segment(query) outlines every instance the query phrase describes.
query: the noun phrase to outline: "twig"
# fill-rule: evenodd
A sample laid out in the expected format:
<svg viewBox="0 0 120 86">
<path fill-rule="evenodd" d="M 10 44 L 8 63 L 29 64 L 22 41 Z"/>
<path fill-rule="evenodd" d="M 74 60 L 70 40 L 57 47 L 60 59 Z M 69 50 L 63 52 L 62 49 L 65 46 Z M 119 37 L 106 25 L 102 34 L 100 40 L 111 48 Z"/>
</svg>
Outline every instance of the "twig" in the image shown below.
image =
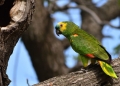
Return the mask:
<svg viewBox="0 0 120 86">
<path fill-rule="evenodd" d="M 27 80 L 27 85 L 30 86 L 32 85 L 29 84 L 29 80 L 27 78 L 26 82 Z"/>
</svg>

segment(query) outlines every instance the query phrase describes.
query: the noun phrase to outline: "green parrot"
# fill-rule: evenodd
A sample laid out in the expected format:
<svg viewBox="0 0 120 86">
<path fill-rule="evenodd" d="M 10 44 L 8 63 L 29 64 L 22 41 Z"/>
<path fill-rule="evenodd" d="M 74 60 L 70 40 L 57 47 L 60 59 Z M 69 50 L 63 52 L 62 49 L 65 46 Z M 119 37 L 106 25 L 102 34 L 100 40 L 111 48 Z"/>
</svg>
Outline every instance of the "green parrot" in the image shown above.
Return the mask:
<svg viewBox="0 0 120 86">
<path fill-rule="evenodd" d="M 111 60 L 111 56 L 101 44 L 96 38 L 91 35 L 87 33 L 83 30 L 78 27 L 77 25 L 72 22 L 68 21 L 62 21 L 64 22 L 59 22 L 56 26 L 55 25 L 56 33 L 59 37 L 59 34 L 63 34 L 70 42 L 71 47 L 72 45 L 73 50 L 80 54 L 80 58 L 82 62 L 84 67 L 87 67 L 88 65 L 89 60 L 91 60 L 92 64 L 93 62 L 95 63 L 97 61 L 104 72 L 106 74 L 114 78 L 118 78 L 115 73 L 111 65 L 110 66 Z"/>
</svg>

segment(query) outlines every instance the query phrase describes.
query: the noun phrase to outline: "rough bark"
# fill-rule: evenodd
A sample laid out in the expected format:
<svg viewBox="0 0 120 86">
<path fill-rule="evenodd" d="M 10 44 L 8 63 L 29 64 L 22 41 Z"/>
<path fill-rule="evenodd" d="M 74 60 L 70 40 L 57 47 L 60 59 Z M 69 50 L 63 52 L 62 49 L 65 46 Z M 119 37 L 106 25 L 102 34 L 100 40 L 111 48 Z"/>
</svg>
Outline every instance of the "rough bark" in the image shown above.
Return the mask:
<svg viewBox="0 0 120 86">
<path fill-rule="evenodd" d="M 61 42 L 54 36 L 53 31 L 54 27 L 53 26 L 53 22 L 48 11 L 43 5 L 43 0 L 36 0 L 36 10 L 33 17 L 33 21 L 30 27 L 22 37 L 23 43 L 24 41 L 25 46 L 28 51 L 31 58 L 32 63 L 38 77 L 38 80 L 42 81 L 57 75 L 66 74 L 68 71 L 68 69 L 65 64 L 65 58 L 63 53 L 64 49 Z"/>
<path fill-rule="evenodd" d="M 37 84 L 33 85 L 34 86 L 120 86 L 120 78 L 116 79 L 114 79 L 110 77 L 105 74 L 104 74 L 99 65 L 95 64 L 97 65 L 90 65 L 88 68 L 80 70 L 80 71 L 70 73 L 66 75 L 60 76 L 55 77 L 47 80 L 43 82 L 41 82 Z M 118 77 L 120 77 L 120 58 L 114 60 L 113 61 L 112 65 L 114 69 L 117 74 Z"/>
<path fill-rule="evenodd" d="M 6 73 L 6 71 L 8 63 L 9 58 L 13 51 L 13 49 L 22 33 L 25 31 L 30 23 L 34 8 L 34 1 L 32 0 L 1 0 L 4 1 L 1 5 L 0 8 L 0 30 L 1 28 L 0 33 L 0 86 L 8 86 L 10 82 L 10 81 Z"/>
</svg>

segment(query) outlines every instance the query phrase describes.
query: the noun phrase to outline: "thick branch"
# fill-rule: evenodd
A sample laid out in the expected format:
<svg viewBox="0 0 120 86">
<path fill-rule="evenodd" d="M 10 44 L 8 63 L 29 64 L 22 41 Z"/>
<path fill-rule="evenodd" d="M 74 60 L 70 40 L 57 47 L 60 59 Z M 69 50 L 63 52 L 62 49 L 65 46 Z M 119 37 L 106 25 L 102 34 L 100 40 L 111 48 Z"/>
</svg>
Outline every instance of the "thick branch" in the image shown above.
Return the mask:
<svg viewBox="0 0 120 86">
<path fill-rule="evenodd" d="M 118 0 L 108 0 L 108 2 L 100 8 L 100 10 L 98 10 L 99 12 L 98 13 L 103 14 L 100 16 L 101 19 L 103 19 L 103 20 L 107 20 L 108 22 L 109 20 L 116 18 L 117 16 L 120 16 L 120 6 L 118 2 Z M 103 17 L 102 15 L 104 15 Z M 101 13 L 100 13 L 101 12 Z"/>
<path fill-rule="evenodd" d="M 34 9 L 34 1 L 32 0 L 5 0 L 4 4 L 0 6 L 0 25 L 1 29 L 0 36 L 0 86 L 8 86 L 8 85 L 10 82 L 6 73 L 6 70 L 8 63 L 9 58 L 13 51 L 13 49 L 22 33 L 26 30 L 31 21 L 31 19 Z"/>
<path fill-rule="evenodd" d="M 114 79 L 104 74 L 99 65 L 90 65 L 85 71 L 85 69 L 75 72 L 73 72 L 69 74 L 65 75 L 52 78 L 45 81 L 37 84 L 35 85 L 32 86 L 109 86 L 107 85 L 112 86 L 120 86 L 120 78 L 116 79 Z M 120 75 L 120 58 L 114 60 L 112 65 L 114 69 L 117 74 L 118 78 Z"/>
</svg>

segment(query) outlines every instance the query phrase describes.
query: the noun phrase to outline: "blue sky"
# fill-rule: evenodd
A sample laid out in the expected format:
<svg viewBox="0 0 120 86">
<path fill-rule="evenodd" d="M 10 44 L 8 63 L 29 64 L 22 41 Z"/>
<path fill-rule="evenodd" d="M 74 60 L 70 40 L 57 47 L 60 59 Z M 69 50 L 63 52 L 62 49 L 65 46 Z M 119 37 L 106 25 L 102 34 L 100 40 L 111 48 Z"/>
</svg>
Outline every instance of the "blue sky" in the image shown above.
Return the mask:
<svg viewBox="0 0 120 86">
<path fill-rule="evenodd" d="M 37 79 L 36 75 L 31 63 L 28 53 L 25 48 L 23 43 L 19 40 L 19 41 L 15 47 L 13 54 L 11 56 L 8 64 L 7 73 L 9 76 L 9 77 L 12 81 L 10 84 L 10 86 L 28 86 L 27 84 L 27 80 L 28 78 L 29 82 L 31 85 L 38 82 Z"/>
<path fill-rule="evenodd" d="M 19 40 L 19 41 L 15 47 L 13 54 L 11 56 L 8 64 L 7 73 L 9 77 L 12 81 L 9 86 L 28 86 L 27 83 L 27 79 L 29 80 L 29 84 L 31 85 L 37 83 L 38 83 L 37 77 L 31 63 L 28 53 L 25 48 L 23 43 Z M 116 45 L 120 43 L 119 41 L 120 35 L 120 30 L 115 29 L 110 27 L 106 25 L 105 24 L 103 31 L 102 31 L 105 36 L 109 35 L 113 37 L 112 39 L 108 38 L 104 38 L 102 42 L 103 44 L 111 55 L 113 56 L 111 57 L 118 57 L 118 56 L 113 54 L 113 49 Z M 77 56 L 77 53 L 74 52 L 70 46 L 67 50 L 67 51 L 64 52 L 66 56 L 66 63 L 68 66 L 69 67 L 73 67 L 75 65 L 76 61 L 74 59 L 75 56 Z M 79 14 L 80 10 L 78 9 L 70 9 L 69 11 L 68 9 L 68 14 L 69 12 L 71 18 L 70 21 L 71 20 L 79 26 L 81 26 L 81 16 Z M 69 18 L 68 15 L 62 12 L 57 12 L 57 13 L 50 15 L 55 19 L 54 23 L 54 27 L 59 21 L 62 21 L 69 20 Z M 93 0 L 95 4 L 96 3 L 99 2 L 97 5 L 98 7 L 104 4 L 107 0 Z M 68 3 L 68 0 L 60 0 L 57 2 L 59 6 L 60 6 L 64 5 Z M 119 26 L 119 19 L 117 18 L 113 20 L 112 19 L 111 23 L 117 26 L 118 24 Z M 58 37 L 56 36 L 58 39 L 62 39 L 65 37 L 61 35 L 61 36 Z M 74 6 L 77 4 L 73 3 L 70 5 Z M 74 11 L 74 15 L 73 13 Z M 109 34 L 108 32 L 109 30 Z"/>
</svg>

